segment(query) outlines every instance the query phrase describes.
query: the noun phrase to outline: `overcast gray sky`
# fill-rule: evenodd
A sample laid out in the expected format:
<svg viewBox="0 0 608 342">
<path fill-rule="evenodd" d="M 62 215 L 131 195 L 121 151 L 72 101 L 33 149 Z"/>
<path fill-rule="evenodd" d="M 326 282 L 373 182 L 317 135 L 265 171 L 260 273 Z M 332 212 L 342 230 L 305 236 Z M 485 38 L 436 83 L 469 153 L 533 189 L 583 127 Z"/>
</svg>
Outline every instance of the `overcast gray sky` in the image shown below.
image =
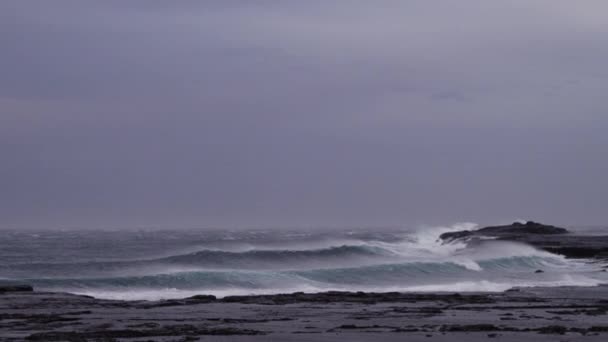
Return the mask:
<svg viewBox="0 0 608 342">
<path fill-rule="evenodd" d="M 487 223 L 522 218 L 561 224 L 608 224 L 608 0 L 509 0 L 266 1 L 262 0 L 157 1 L 3 0 L 0 4 L 0 227 L 198 227 L 411 225 L 469 221 Z"/>
</svg>

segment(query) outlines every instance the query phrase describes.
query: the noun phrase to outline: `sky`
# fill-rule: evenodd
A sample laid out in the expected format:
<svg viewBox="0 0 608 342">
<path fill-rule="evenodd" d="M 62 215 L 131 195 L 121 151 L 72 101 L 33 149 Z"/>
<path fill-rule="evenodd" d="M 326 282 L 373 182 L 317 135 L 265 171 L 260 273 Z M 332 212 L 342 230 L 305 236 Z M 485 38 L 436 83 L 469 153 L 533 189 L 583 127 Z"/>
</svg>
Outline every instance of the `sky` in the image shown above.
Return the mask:
<svg viewBox="0 0 608 342">
<path fill-rule="evenodd" d="M 502 1 L 470 0 L 339 0 L 281 1 L 257 0 L 159 1 L 2 0 L 0 8 L 0 227 L 289 227 L 394 226 L 466 222 L 495 223 L 518 219 L 531 219 L 554 224 L 608 224 L 608 179 L 608 2 L 604 0 L 522 0 Z"/>
</svg>

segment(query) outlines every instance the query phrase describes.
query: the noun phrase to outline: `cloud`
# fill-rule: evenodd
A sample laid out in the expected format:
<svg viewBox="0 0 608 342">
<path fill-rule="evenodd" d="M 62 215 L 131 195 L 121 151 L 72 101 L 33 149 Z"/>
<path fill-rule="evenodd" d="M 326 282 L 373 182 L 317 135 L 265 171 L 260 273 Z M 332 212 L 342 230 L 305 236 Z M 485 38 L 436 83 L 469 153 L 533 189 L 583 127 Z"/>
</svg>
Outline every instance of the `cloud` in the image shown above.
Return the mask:
<svg viewBox="0 0 608 342">
<path fill-rule="evenodd" d="M 0 41 L 5 42 L 0 67 L 0 151 L 7 166 L 0 174 L 0 185 L 9 190 L 0 196 L 2 225 L 113 225 L 154 224 L 159 225 L 378 224 L 462 220 L 490 220 L 524 216 L 566 222 L 598 222 L 607 219 L 601 208 L 582 204 L 583 199 L 598 203 L 608 192 L 602 175 L 608 164 L 600 157 L 608 143 L 603 132 L 608 128 L 604 95 L 608 74 L 603 66 L 608 58 L 604 1 L 512 1 L 501 3 L 482 1 L 353 1 L 184 1 L 174 5 L 159 1 L 106 1 L 93 4 L 67 0 L 51 2 L 5 1 L 0 4 Z"/>
</svg>

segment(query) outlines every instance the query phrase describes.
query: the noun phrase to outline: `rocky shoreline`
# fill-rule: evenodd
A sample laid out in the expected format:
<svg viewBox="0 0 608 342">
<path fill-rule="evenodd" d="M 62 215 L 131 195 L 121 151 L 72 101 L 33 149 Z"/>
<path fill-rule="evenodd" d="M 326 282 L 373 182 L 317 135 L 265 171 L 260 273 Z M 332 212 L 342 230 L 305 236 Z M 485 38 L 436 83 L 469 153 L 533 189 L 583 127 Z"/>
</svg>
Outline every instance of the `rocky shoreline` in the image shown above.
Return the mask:
<svg viewBox="0 0 608 342">
<path fill-rule="evenodd" d="M 194 341 L 210 339 L 224 341 L 362 341 L 382 339 L 389 341 L 403 340 L 414 341 L 448 341 L 458 338 L 474 341 L 492 338 L 502 341 L 580 341 L 604 341 L 608 339 L 608 286 L 586 287 L 523 288 L 499 293 L 373 293 L 351 292 L 300 293 L 271 295 L 216 297 L 203 295 L 177 300 L 151 301 L 114 301 L 70 294 L 31 291 L 25 287 L 4 288 L 0 295 L 0 341 Z"/>
<path fill-rule="evenodd" d="M 576 287 L 515 288 L 504 292 L 456 293 L 406 293 L 334 292 L 216 297 L 203 294 L 187 298 L 155 301 L 129 301 L 107 300 L 65 293 L 38 292 L 29 285 L 15 285 L 0 286 L 0 341 L 64 341 L 75 342 L 98 341 L 136 341 L 177 342 L 206 340 L 229 341 L 372 341 L 381 339 L 385 341 L 452 341 L 458 339 L 474 341 L 493 339 L 501 341 L 608 341 L 608 286 Z M 574 234 L 562 228 L 529 222 L 443 234 L 440 238 L 445 243 L 456 241 L 479 243 L 488 238 L 526 243 L 571 258 L 592 258 L 604 262 L 608 253 L 608 236 L 583 236 Z"/>
</svg>

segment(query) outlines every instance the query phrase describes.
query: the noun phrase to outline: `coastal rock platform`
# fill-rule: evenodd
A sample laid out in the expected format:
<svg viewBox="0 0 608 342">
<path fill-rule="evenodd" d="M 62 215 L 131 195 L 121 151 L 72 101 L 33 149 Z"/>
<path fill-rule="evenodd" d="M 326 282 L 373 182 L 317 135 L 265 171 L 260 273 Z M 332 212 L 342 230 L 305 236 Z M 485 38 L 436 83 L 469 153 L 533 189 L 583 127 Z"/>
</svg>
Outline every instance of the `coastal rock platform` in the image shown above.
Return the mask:
<svg viewBox="0 0 608 342">
<path fill-rule="evenodd" d="M 104 300 L 72 294 L 29 291 L 5 291 L 0 294 L 0 341 L 270 341 L 436 341 L 485 341 L 489 339 L 500 341 L 608 341 L 608 286 L 587 287 L 520 288 L 498 293 L 387 293 L 331 292 L 312 294 L 300 293 L 277 295 L 218 297 L 201 295 L 179 300 L 151 301 L 126 301 Z"/>
</svg>

